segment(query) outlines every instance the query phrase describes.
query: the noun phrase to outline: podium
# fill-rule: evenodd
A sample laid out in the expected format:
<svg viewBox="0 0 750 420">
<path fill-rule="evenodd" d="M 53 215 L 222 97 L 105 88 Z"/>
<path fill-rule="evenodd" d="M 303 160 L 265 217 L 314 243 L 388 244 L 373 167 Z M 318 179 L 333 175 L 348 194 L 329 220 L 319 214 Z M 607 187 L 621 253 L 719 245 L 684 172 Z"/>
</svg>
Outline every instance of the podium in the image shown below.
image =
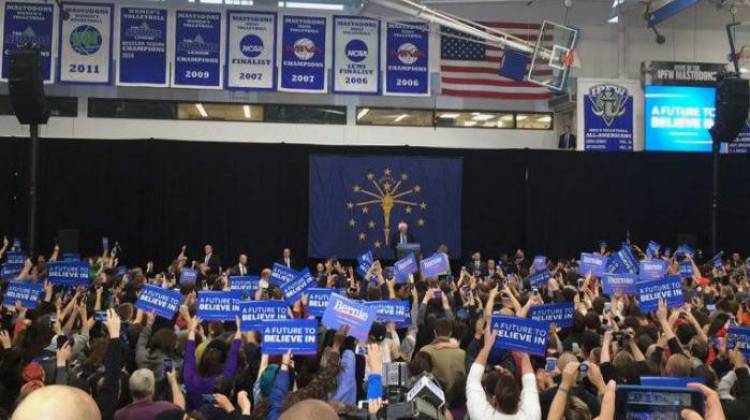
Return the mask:
<svg viewBox="0 0 750 420">
<path fill-rule="evenodd" d="M 408 256 L 413 253 L 418 259 L 421 252 L 421 245 L 418 243 L 401 243 L 396 245 L 396 259 L 399 260 L 404 258 Z"/>
</svg>

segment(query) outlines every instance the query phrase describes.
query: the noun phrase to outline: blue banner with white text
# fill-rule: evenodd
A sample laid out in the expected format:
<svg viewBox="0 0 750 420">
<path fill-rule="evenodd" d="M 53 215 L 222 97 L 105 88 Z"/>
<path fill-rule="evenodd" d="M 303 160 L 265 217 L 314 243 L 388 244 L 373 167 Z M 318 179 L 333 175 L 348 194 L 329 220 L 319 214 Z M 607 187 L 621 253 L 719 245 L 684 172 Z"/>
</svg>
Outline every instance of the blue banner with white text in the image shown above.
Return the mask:
<svg viewBox="0 0 750 420">
<path fill-rule="evenodd" d="M 603 255 L 596 254 L 590 253 L 582 253 L 580 257 L 579 266 L 579 273 L 583 275 L 591 274 L 596 275 L 600 275 L 606 272 L 608 257 Z"/>
<path fill-rule="evenodd" d="M 551 304 L 531 306 L 528 317 L 533 320 L 552 322 L 561 328 L 568 328 L 573 326 L 574 318 L 574 303 L 571 302 L 567 303 Z"/>
<path fill-rule="evenodd" d="M 121 85 L 142 86 L 167 86 L 167 32 L 168 10 L 160 9 L 133 7 L 120 7 L 120 18 L 119 56 L 117 70 L 117 84 Z"/>
<path fill-rule="evenodd" d="M 197 298 L 197 311 L 196 315 L 203 320 L 234 321 L 239 312 L 239 307 L 241 296 L 241 291 L 199 291 Z"/>
<path fill-rule="evenodd" d="M 320 288 L 309 288 L 306 292 L 308 299 L 308 312 L 312 315 L 318 317 L 323 316 L 328 304 L 330 296 L 333 291 L 332 289 Z"/>
<path fill-rule="evenodd" d="M 303 292 L 310 287 L 315 284 L 315 279 L 312 277 L 308 268 L 305 268 L 298 272 L 295 278 L 281 285 L 280 288 L 285 297 L 286 303 L 290 305 L 294 303 L 301 298 Z"/>
<path fill-rule="evenodd" d="M 361 277 L 365 277 L 367 273 L 370 269 L 373 263 L 373 256 L 372 252 L 368 250 L 366 253 L 362 254 L 357 257 L 357 272 Z"/>
<path fill-rule="evenodd" d="M 43 283 L 35 283 L 15 281 L 10 281 L 8 285 L 7 289 L 3 298 L 3 305 L 11 307 L 14 306 L 17 301 L 20 302 L 21 306 L 28 309 L 32 309 L 36 308 L 39 299 L 43 291 Z"/>
<path fill-rule="evenodd" d="M 297 355 L 314 355 L 317 351 L 317 329 L 318 325 L 316 320 L 283 320 L 263 321 L 260 330 L 262 336 L 261 351 L 264 354 L 275 355 L 281 355 L 291 350 L 292 354 Z"/>
<path fill-rule="evenodd" d="M 249 296 L 254 297 L 254 293 L 258 290 L 260 282 L 260 277 L 255 275 L 247 275 L 245 276 L 230 276 L 229 280 L 230 282 L 230 289 L 242 291 Z"/>
<path fill-rule="evenodd" d="M 386 50 L 384 95 L 426 96 L 430 94 L 429 51 L 429 24 L 420 22 L 388 22 L 386 29 Z"/>
<path fill-rule="evenodd" d="M 633 296 L 637 294 L 637 288 L 638 276 L 633 274 L 625 273 L 618 274 L 616 273 L 603 273 L 601 276 L 602 285 L 604 293 L 611 296 L 618 293 L 624 295 Z"/>
<path fill-rule="evenodd" d="M 750 328 L 734 326 L 727 329 L 727 349 L 730 350 L 739 349 L 746 357 L 750 357 Z"/>
<path fill-rule="evenodd" d="M 537 271 L 529 275 L 527 279 L 531 287 L 536 287 L 534 288 L 545 286 L 547 282 L 551 276 L 550 272 L 545 269 L 543 270 Z"/>
<path fill-rule="evenodd" d="M 0 80 L 7 81 L 10 63 L 9 56 L 10 51 L 19 49 L 29 43 L 38 46 L 42 60 L 42 77 L 45 82 L 53 82 L 52 50 L 53 44 L 54 3 L 5 2 L 4 17 L 2 32 L 2 70 L 0 74 Z"/>
<path fill-rule="evenodd" d="M 134 306 L 146 312 L 155 312 L 157 315 L 167 319 L 172 319 L 177 311 L 182 300 L 182 296 L 179 290 L 175 290 L 167 289 L 152 285 L 146 283 L 142 289 Z"/>
<path fill-rule="evenodd" d="M 284 265 L 278 263 L 274 263 L 269 281 L 270 285 L 279 287 L 283 284 L 287 283 L 292 280 L 297 276 L 297 271 Z"/>
<path fill-rule="evenodd" d="M 3 263 L 0 269 L 0 278 L 4 280 L 8 280 L 15 279 L 21 272 L 23 270 L 24 264 L 14 263 Z"/>
<path fill-rule="evenodd" d="M 239 314 L 241 323 L 240 327 L 242 331 L 249 331 L 251 330 L 260 331 L 263 321 L 274 320 L 283 320 L 289 318 L 289 309 L 286 303 L 282 301 L 271 300 L 269 301 L 258 301 L 240 302 L 239 307 Z"/>
<path fill-rule="evenodd" d="M 435 277 L 447 273 L 449 269 L 449 260 L 447 254 L 441 253 L 437 253 L 420 261 L 420 270 L 424 278 L 425 277 Z"/>
<path fill-rule="evenodd" d="M 659 259 L 654 259 L 652 260 L 644 260 L 640 262 L 640 266 L 639 273 L 641 279 L 648 280 L 655 280 L 663 278 L 667 274 L 668 265 L 667 261 Z"/>
<path fill-rule="evenodd" d="M 376 317 L 375 308 L 368 306 L 364 303 L 357 302 L 344 297 L 336 293 L 332 293 L 329 298 L 329 303 L 323 315 L 321 322 L 324 326 L 330 329 L 338 329 L 344 325 L 350 326 L 349 335 L 363 341 L 367 339 L 372 324 Z"/>
<path fill-rule="evenodd" d="M 586 151 L 607 152 L 633 151 L 634 127 L 633 96 L 626 87 L 616 84 L 605 83 L 592 86 L 585 93 L 583 101 L 584 115 L 584 145 Z"/>
<path fill-rule="evenodd" d="M 394 300 L 383 300 L 381 301 L 370 301 L 366 303 L 369 306 L 374 308 L 376 313 L 376 320 L 383 323 L 390 322 L 403 325 L 409 321 L 410 317 L 410 304 L 408 301 Z"/>
<path fill-rule="evenodd" d="M 397 284 L 400 284 L 406 282 L 410 275 L 416 273 L 418 270 L 418 263 L 416 258 L 413 253 L 402 259 L 395 262 L 393 268 L 394 266 L 394 275 Z"/>
<path fill-rule="evenodd" d="M 193 11 L 181 11 L 176 11 L 174 41 L 175 45 L 172 82 L 174 86 L 181 87 L 208 88 L 222 88 L 222 50 L 221 46 L 222 34 L 221 28 L 222 14 L 217 12 Z"/>
<path fill-rule="evenodd" d="M 284 16 L 282 26 L 282 48 L 279 90 L 313 93 L 322 93 L 327 91 L 326 51 L 326 38 L 327 26 L 325 17 L 297 16 Z"/>
<path fill-rule="evenodd" d="M 75 287 L 82 286 L 87 287 L 90 285 L 89 270 L 89 263 L 86 261 L 69 261 L 67 262 L 50 262 L 47 264 L 48 276 L 50 282 L 56 285 L 59 285 L 67 287 Z"/>
<path fill-rule="evenodd" d="M 549 322 L 515 317 L 492 315 L 491 326 L 492 331 L 497 331 L 494 347 L 508 350 L 528 353 L 532 355 L 537 355 L 542 356 L 546 353 L 548 338 Z"/>
<path fill-rule="evenodd" d="M 682 286 L 681 276 L 668 276 L 661 280 L 655 280 L 639 282 L 637 285 L 638 291 L 638 299 L 641 312 L 648 312 L 655 311 L 658 307 L 658 303 L 659 299 L 664 299 L 669 308 L 682 306 L 685 302 Z"/>
</svg>

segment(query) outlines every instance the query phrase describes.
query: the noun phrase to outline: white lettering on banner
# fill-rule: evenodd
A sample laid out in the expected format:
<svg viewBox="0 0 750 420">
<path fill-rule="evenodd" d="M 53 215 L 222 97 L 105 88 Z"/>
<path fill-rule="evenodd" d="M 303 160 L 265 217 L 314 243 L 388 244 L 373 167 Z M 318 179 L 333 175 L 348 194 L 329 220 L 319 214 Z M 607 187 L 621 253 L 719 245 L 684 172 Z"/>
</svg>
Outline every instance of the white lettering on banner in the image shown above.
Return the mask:
<svg viewBox="0 0 750 420">
<path fill-rule="evenodd" d="M 365 321 L 368 317 L 368 313 L 365 311 L 351 306 L 340 300 L 337 300 L 333 309 L 340 313 L 354 317 L 361 321 Z"/>
<path fill-rule="evenodd" d="M 508 322 L 501 322 L 498 324 L 493 325 L 493 330 L 497 331 L 497 339 L 507 338 L 528 343 L 537 344 L 545 344 L 545 340 L 547 334 L 546 330 L 533 328 L 531 327 L 507 323 Z"/>
<path fill-rule="evenodd" d="M 604 263 L 602 259 L 595 258 L 588 256 L 584 255 L 582 258 L 582 262 L 591 265 L 595 265 L 600 266 Z"/>
</svg>

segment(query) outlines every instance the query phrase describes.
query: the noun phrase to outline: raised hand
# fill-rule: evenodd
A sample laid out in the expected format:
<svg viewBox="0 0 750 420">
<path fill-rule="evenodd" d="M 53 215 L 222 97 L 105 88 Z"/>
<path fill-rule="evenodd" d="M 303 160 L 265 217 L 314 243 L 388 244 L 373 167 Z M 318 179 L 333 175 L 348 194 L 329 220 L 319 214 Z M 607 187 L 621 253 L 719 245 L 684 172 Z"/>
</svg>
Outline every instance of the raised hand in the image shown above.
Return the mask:
<svg viewBox="0 0 750 420">
<path fill-rule="evenodd" d="M 114 309 L 108 309 L 107 314 L 107 318 L 104 324 L 107 328 L 109 335 L 111 339 L 119 338 L 120 334 L 121 324 L 121 320 L 119 316 Z"/>
</svg>

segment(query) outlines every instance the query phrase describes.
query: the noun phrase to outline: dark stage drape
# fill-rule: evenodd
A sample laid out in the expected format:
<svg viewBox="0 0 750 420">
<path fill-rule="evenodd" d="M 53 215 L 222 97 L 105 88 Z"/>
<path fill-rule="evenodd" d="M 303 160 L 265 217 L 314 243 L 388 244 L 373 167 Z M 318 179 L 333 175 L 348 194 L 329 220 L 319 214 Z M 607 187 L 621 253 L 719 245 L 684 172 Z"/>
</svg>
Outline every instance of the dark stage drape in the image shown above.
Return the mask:
<svg viewBox="0 0 750 420">
<path fill-rule="evenodd" d="M 464 160 L 462 208 L 462 253 L 451 256 L 463 258 L 475 249 L 492 256 L 522 248 L 533 254 L 567 258 L 594 247 L 601 238 L 616 246 L 629 233 L 632 240 L 643 245 L 652 239 L 665 245 L 675 245 L 679 234 L 695 234 L 700 248 L 708 249 L 710 238 L 711 159 L 709 154 L 644 153 L 601 154 L 530 150 L 473 150 L 400 147 L 354 147 L 272 144 L 248 144 L 145 140 L 82 140 L 42 139 L 41 143 L 39 197 L 39 250 L 49 254 L 58 228 L 78 228 L 81 232 L 81 251 L 85 254 L 99 252 L 102 235 L 120 242 L 128 265 L 142 265 L 149 257 L 163 265 L 178 254 L 181 243 L 188 244 L 190 257 L 199 257 L 201 244 L 211 241 L 227 266 L 241 252 L 248 253 L 253 270 L 279 258 L 282 247 L 292 247 L 300 261 L 305 259 L 308 232 L 309 154 L 459 156 Z M 726 251 L 750 252 L 750 228 L 749 157 L 722 155 L 718 245 Z M 25 239 L 26 232 L 27 139 L 0 138 L 0 233 Z"/>
</svg>

